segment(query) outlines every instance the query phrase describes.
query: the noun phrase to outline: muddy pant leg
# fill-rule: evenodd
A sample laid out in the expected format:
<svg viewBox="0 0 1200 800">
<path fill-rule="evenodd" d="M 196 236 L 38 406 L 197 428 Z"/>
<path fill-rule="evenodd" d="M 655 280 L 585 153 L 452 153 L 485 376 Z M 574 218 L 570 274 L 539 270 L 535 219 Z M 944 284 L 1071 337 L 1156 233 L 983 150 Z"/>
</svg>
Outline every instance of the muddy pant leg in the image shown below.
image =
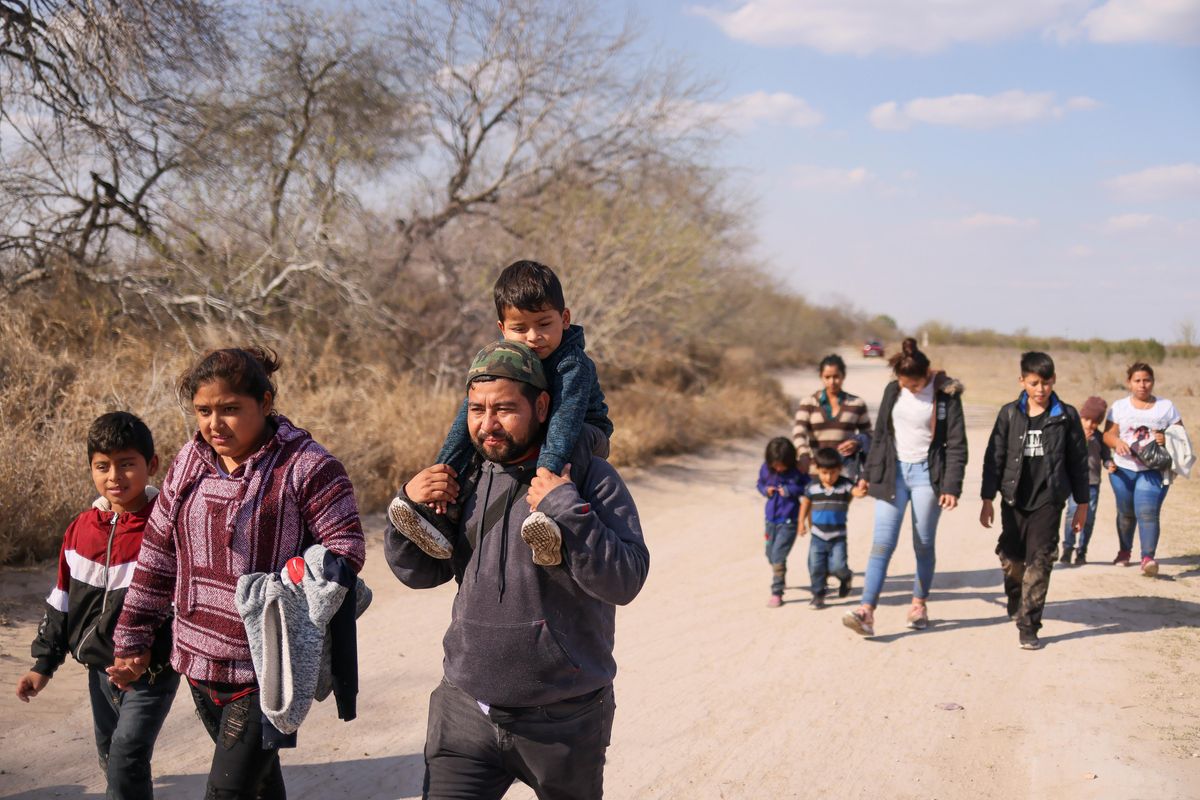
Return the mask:
<svg viewBox="0 0 1200 800">
<path fill-rule="evenodd" d="M 279 759 L 279 750 L 264 750 L 262 746 L 262 716 L 258 691 L 221 706 L 217 705 L 205 691 L 192 686 L 192 693 L 198 715 L 216 744 L 206 788 L 205 800 L 285 800 L 286 796 Z"/>
<path fill-rule="evenodd" d="M 1015 618 L 1020 605 L 1025 567 L 1025 542 L 1019 522 L 1018 512 L 1005 502 L 1001 504 L 1001 531 L 995 551 L 999 558 L 1003 576 L 1003 583 L 1006 600 L 1007 612 L 1010 618 Z"/>
<path fill-rule="evenodd" d="M 99 763 L 102 772 L 107 775 L 107 766 L 112 738 L 119 720 L 118 703 L 113 693 L 115 689 L 109 681 L 106 673 L 100 668 L 88 667 L 89 694 L 93 718 L 95 738 Z"/>
<path fill-rule="evenodd" d="M 1026 557 L 1025 570 L 1022 583 L 1021 601 L 1017 616 L 1017 626 L 1024 633 L 1036 634 L 1041 627 L 1041 622 L 1058 542 L 1058 531 L 1063 509 L 1062 505 L 1051 504 L 1029 512 L 1016 512 L 1023 518 L 1021 522 L 1024 532 Z"/>
</svg>

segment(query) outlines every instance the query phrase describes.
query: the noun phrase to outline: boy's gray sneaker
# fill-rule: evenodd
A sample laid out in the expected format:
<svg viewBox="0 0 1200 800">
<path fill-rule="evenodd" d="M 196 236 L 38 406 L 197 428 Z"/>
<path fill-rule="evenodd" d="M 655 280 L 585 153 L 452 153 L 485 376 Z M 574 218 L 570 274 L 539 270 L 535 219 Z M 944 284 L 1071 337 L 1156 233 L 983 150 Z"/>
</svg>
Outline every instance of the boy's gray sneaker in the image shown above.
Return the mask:
<svg viewBox="0 0 1200 800">
<path fill-rule="evenodd" d="M 560 530 L 557 524 L 543 512 L 534 511 L 522 523 L 521 538 L 531 547 L 533 562 L 540 566 L 555 566 L 562 562 L 562 539 Z"/>
<path fill-rule="evenodd" d="M 1021 633 L 1019 637 L 1020 648 L 1024 650 L 1036 650 L 1040 649 L 1041 645 L 1040 641 L 1036 634 Z"/>
<path fill-rule="evenodd" d="M 388 517 L 395 529 L 428 555 L 437 559 L 449 559 L 452 554 L 452 546 L 448 539 L 430 522 L 424 518 L 411 502 L 400 497 L 394 497 L 388 508 Z"/>
</svg>

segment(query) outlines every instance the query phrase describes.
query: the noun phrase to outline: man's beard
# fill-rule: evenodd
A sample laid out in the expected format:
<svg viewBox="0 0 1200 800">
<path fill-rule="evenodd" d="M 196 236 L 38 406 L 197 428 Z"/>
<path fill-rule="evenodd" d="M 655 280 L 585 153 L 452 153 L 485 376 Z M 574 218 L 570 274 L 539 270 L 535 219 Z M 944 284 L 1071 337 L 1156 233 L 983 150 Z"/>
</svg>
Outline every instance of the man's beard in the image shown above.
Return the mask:
<svg viewBox="0 0 1200 800">
<path fill-rule="evenodd" d="M 475 448 L 486 460 L 499 463 L 512 463 L 518 461 L 530 451 L 539 440 L 540 426 L 532 424 L 525 437 L 519 441 L 506 431 L 501 430 L 489 435 L 494 438 L 502 438 L 502 443 L 497 446 L 485 446 L 482 441 L 490 436 L 481 432 L 471 441 Z"/>
</svg>

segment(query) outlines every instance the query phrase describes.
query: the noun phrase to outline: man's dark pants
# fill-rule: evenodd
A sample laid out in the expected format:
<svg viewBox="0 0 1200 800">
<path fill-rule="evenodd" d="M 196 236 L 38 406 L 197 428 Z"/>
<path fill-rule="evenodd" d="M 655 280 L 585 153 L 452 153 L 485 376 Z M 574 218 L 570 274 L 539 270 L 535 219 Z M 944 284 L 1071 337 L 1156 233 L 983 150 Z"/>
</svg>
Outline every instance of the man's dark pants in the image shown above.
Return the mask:
<svg viewBox="0 0 1200 800">
<path fill-rule="evenodd" d="M 426 766 L 423 797 L 435 800 L 499 800 L 516 779 L 532 787 L 540 800 L 599 800 L 603 795 L 603 771 L 615 710 L 614 696 L 611 684 L 590 694 L 544 706 L 517 709 L 492 707 L 486 714 L 474 698 L 444 679 L 431 695 L 425 756 Z"/>
<path fill-rule="evenodd" d="M 1063 509 L 1063 504 L 1050 503 L 1032 511 L 1025 511 L 1014 507 L 1007 503 L 1001 503 L 1001 532 L 996 549 L 1004 575 L 1004 588 L 1007 596 L 1010 615 L 1015 613 L 1017 627 L 1024 634 L 1036 634 L 1040 628 L 1051 574 L 1059 540 L 1059 527 Z"/>
</svg>

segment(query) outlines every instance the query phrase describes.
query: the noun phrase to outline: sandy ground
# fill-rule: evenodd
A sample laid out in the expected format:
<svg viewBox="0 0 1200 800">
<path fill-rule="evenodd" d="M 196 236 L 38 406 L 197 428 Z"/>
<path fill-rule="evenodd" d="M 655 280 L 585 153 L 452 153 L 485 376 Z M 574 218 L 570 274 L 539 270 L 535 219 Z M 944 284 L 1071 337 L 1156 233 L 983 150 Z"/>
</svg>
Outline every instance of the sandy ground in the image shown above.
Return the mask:
<svg viewBox="0 0 1200 800">
<path fill-rule="evenodd" d="M 877 617 L 878 637 L 864 641 L 840 625 L 840 614 L 855 603 L 870 544 L 873 500 L 858 501 L 851 512 L 850 561 L 858 573 L 854 595 L 819 612 L 807 608 L 806 541 L 799 542 L 792 556 L 786 605 L 766 609 L 770 572 L 762 553 L 761 501 L 752 487 L 767 436 L 668 461 L 631 478 L 651 551 L 651 576 L 638 599 L 618 615 L 617 719 L 606 777 L 612 798 L 888 797 L 897 798 L 1178 798 L 1200 797 L 1200 700 L 1196 694 L 1200 558 L 1171 547 L 1170 520 L 1195 510 L 1167 505 L 1162 576 L 1154 581 L 1104 563 L 1054 571 L 1041 652 L 1022 652 L 1003 608 L 992 533 L 977 525 L 979 465 L 994 407 L 969 405 L 971 454 L 965 506 L 944 516 L 938 536 L 938 573 L 930 603 L 933 627 L 921 633 L 903 625 L 913 574 L 912 550 L 901 540 Z M 420 794 L 427 697 L 442 672 L 440 638 L 447 624 L 453 587 L 418 593 L 400 586 L 385 567 L 376 519 L 365 573 L 376 601 L 362 621 L 360 718 L 340 723 L 330 702 L 316 707 L 300 733 L 300 747 L 283 755 L 291 797 L 411 798 Z M 25 668 L 36 615 L 28 601 L 47 591 L 48 570 L 4 572 L 5 626 L 0 627 L 0 797 L 101 797 L 82 667 L 68 662 L 42 696 L 23 706 L 10 689 Z M 158 798 L 201 797 L 211 746 L 182 692 L 167 722 L 155 756 Z M 1116 550 L 1111 494 L 1105 487 L 1091 557 L 1103 563 Z M 883 366 L 855 362 L 846 388 L 875 401 L 886 381 Z M 792 395 L 813 390 L 815 380 L 808 373 L 785 380 Z M 531 798 L 520 785 L 508 797 Z"/>
</svg>

